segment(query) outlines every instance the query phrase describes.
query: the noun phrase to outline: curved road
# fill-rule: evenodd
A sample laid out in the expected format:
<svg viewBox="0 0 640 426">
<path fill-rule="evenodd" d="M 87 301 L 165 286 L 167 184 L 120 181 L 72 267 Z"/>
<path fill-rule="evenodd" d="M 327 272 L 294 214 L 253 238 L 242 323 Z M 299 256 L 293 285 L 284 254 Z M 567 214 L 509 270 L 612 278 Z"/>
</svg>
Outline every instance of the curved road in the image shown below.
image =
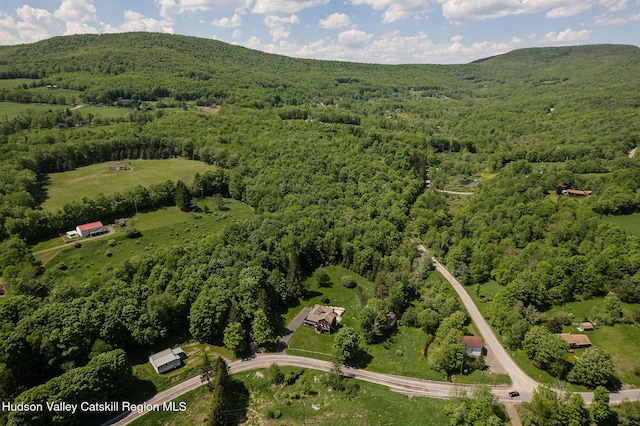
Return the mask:
<svg viewBox="0 0 640 426">
<path fill-rule="evenodd" d="M 446 382 L 436 382 L 357 369 L 353 368 L 343 367 L 342 372 L 345 376 L 387 386 L 393 391 L 412 396 L 425 396 L 435 398 L 448 398 L 453 390 L 457 388 L 467 388 L 472 389 L 475 385 L 467 385 L 453 384 Z M 229 364 L 228 368 L 230 375 L 257 369 L 265 369 L 274 363 L 282 366 L 292 366 L 329 372 L 334 364 L 330 362 L 304 357 L 281 354 L 262 355 L 246 361 L 236 361 Z M 199 376 L 197 376 L 156 395 L 144 404 L 162 404 L 199 387 L 203 384 Z M 126 425 L 147 413 L 130 412 L 113 419 L 104 425 L 114 425 L 121 426 Z M 510 388 L 503 386 L 493 386 L 492 390 L 502 402 L 510 401 L 508 394 Z"/>
<path fill-rule="evenodd" d="M 513 360 L 498 340 L 492 329 L 477 308 L 471 298 L 460 283 L 445 267 L 432 257 L 434 266 L 451 284 L 457 293 L 482 336 L 486 349 L 491 352 L 509 374 L 512 381 L 512 386 L 491 386 L 492 392 L 502 403 L 530 401 L 533 390 L 540 384 L 528 376 Z M 459 388 L 472 388 L 476 385 L 465 385 L 431 381 L 368 371 L 354 368 L 343 367 L 342 372 L 345 376 L 387 386 L 393 391 L 411 396 L 425 396 L 435 398 L 449 398 L 453 390 Z M 283 366 L 292 366 L 325 371 L 331 371 L 332 363 L 315 359 L 278 353 L 280 354 L 260 355 L 253 359 L 232 362 L 228 367 L 231 375 L 251 370 L 268 368 L 273 363 Z M 158 394 L 144 403 L 152 405 L 157 404 L 161 405 L 203 385 L 199 375 Z M 640 400 L 640 388 L 611 393 L 610 401 L 615 404 L 627 400 Z M 126 412 L 102 425 L 127 425 L 147 412 Z M 580 394 L 588 406 L 591 401 L 594 393 L 582 391 Z M 516 399 L 509 398 L 508 393 L 513 390 L 520 392 L 520 397 Z M 427 250 L 419 244 L 418 250 L 424 254 Z"/>
</svg>

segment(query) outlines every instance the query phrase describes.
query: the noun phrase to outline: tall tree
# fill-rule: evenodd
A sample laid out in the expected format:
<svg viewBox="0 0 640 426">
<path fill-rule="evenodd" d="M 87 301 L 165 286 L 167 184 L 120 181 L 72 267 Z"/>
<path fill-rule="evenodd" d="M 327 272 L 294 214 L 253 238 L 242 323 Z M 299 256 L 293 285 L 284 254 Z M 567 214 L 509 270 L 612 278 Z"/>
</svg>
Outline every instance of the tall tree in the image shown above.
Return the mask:
<svg viewBox="0 0 640 426">
<path fill-rule="evenodd" d="M 585 385 L 590 387 L 603 386 L 610 384 L 615 377 L 615 368 L 611 356 L 599 347 L 590 347 L 585 350 L 581 357 L 578 358 L 574 364 L 573 368 L 567 377 L 569 381 Z"/>
<path fill-rule="evenodd" d="M 187 186 L 182 180 L 178 180 L 176 184 L 174 197 L 175 205 L 181 210 L 186 212 L 191 210 L 191 194 Z"/>
</svg>

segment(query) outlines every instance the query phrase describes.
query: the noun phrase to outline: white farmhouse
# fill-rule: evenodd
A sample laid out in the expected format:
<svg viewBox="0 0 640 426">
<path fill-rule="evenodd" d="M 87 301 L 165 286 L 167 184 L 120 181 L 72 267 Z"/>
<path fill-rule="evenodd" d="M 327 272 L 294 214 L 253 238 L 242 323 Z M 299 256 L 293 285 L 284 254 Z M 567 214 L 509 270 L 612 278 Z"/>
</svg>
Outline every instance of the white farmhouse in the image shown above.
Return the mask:
<svg viewBox="0 0 640 426">
<path fill-rule="evenodd" d="M 101 221 L 89 223 L 83 225 L 79 225 L 76 227 L 76 231 L 80 236 L 85 237 L 101 234 L 107 231 Z"/>
</svg>

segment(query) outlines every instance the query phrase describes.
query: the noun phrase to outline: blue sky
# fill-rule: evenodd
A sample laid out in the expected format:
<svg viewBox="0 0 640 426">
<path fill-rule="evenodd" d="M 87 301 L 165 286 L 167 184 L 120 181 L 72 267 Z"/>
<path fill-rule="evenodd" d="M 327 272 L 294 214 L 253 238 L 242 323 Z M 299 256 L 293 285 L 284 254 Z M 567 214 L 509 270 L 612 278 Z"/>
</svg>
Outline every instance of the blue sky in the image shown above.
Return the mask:
<svg viewBox="0 0 640 426">
<path fill-rule="evenodd" d="M 59 35 L 83 33 L 106 33 L 132 31 L 164 32 L 216 39 L 263 51 L 297 57 L 379 63 L 463 63 L 525 47 L 610 43 L 640 44 L 640 0 L 291 0 L 1 0 L 0 5 L 0 45 L 28 43 Z"/>
</svg>

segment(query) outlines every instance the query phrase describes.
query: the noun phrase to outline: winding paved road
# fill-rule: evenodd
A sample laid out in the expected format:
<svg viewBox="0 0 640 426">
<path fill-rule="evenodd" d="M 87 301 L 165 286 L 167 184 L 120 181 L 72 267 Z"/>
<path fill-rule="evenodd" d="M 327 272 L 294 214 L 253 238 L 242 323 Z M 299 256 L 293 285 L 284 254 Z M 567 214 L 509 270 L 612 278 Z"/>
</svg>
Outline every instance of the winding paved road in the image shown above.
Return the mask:
<svg viewBox="0 0 640 426">
<path fill-rule="evenodd" d="M 510 375 L 512 382 L 512 386 L 491 386 L 492 393 L 497 396 L 500 402 L 511 405 L 515 402 L 530 401 L 533 390 L 540 384 L 528 376 L 514 361 L 502 346 L 491 328 L 461 284 L 457 280 L 445 267 L 432 257 L 434 266 L 451 284 L 457 293 L 482 336 L 486 349 L 494 354 L 495 358 Z M 393 391 L 411 396 L 424 396 L 434 398 L 449 398 L 455 388 L 473 388 L 474 385 L 465 385 L 431 381 L 368 371 L 354 368 L 342 367 L 342 373 L 346 376 L 387 386 Z M 253 359 L 231 362 L 228 367 L 230 375 L 256 369 L 268 368 L 273 363 L 283 366 L 293 366 L 330 372 L 333 363 L 314 359 L 277 353 L 268 355 L 259 355 Z M 144 403 L 152 405 L 168 402 L 203 385 L 203 381 L 197 376 L 158 394 Z M 625 400 L 640 401 L 640 389 L 635 389 L 610 393 L 611 403 L 619 403 Z M 137 412 L 124 413 L 104 424 L 121 426 L 126 425 L 145 414 Z M 580 394 L 588 406 L 591 401 L 594 393 L 582 391 Z M 508 393 L 513 390 L 520 392 L 520 397 L 516 399 L 509 398 Z M 420 244 L 417 249 L 424 254 L 428 251 Z M 510 416 L 517 412 L 509 406 Z"/>
</svg>

